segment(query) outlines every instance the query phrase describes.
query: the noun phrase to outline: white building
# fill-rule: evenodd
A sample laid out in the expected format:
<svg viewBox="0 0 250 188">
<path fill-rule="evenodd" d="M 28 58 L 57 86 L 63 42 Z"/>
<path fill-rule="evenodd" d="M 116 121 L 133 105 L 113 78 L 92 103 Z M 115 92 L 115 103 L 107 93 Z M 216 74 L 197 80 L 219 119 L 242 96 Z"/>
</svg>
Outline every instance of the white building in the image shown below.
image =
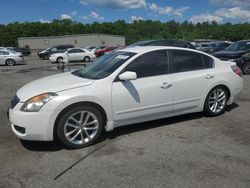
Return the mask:
<svg viewBox="0 0 250 188">
<path fill-rule="evenodd" d="M 18 39 L 18 43 L 19 47 L 24 47 L 29 46 L 31 50 L 38 50 L 45 49 L 52 46 L 56 45 L 71 44 L 77 47 L 94 46 L 118 46 L 116 45 L 124 46 L 125 44 L 125 36 L 115 35 L 93 33 L 95 34 L 83 34 L 73 35 L 59 36 L 39 37 L 19 37 Z"/>
</svg>

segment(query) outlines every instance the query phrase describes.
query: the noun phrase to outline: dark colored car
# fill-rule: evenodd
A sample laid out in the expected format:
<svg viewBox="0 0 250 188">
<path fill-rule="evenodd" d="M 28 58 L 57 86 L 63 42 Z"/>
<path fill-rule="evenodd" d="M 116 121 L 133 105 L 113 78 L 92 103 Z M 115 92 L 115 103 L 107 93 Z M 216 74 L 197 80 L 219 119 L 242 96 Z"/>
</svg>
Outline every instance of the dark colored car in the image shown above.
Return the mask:
<svg viewBox="0 0 250 188">
<path fill-rule="evenodd" d="M 240 40 L 242 41 L 238 41 L 232 44 L 227 48 L 223 51 L 219 51 L 212 54 L 214 56 L 222 60 L 231 61 L 236 62 L 237 66 L 240 67 L 243 73 L 246 74 L 244 71 L 244 68 L 247 62 L 242 60 L 242 56 L 247 53 L 250 49 L 250 40 Z"/>
<path fill-rule="evenodd" d="M 219 43 L 215 43 L 211 44 L 215 47 L 213 47 L 213 52 L 221 51 L 224 50 L 231 45 L 229 42 L 223 42 Z"/>
<path fill-rule="evenodd" d="M 103 55 L 108 52 L 112 52 L 113 50 L 117 48 L 118 47 L 108 47 L 98 50 L 96 50 L 94 54 L 95 54 L 96 57 L 99 57 Z"/>
<path fill-rule="evenodd" d="M 56 45 L 58 46 L 54 46 L 46 49 L 42 51 L 37 52 L 37 53 L 39 57 L 40 58 L 46 60 L 44 59 L 49 59 L 49 56 L 53 53 L 58 53 L 70 48 L 74 48 L 74 45 Z"/>
<path fill-rule="evenodd" d="M 153 40 L 145 41 L 141 41 L 130 45 L 127 47 L 142 46 L 169 46 L 180 47 L 185 48 L 196 49 L 194 45 L 193 45 L 189 42 L 188 41 L 176 40 L 170 40 L 160 39 L 158 40 Z"/>
<path fill-rule="evenodd" d="M 22 53 L 22 55 L 27 56 L 31 54 L 31 52 L 29 48 L 23 48 L 11 47 L 7 47 L 7 49 L 18 52 Z"/>
<path fill-rule="evenodd" d="M 217 41 L 215 42 L 211 42 L 204 44 L 199 45 L 196 49 L 210 54 L 215 52 L 224 50 L 231 44 L 227 42 Z"/>
</svg>

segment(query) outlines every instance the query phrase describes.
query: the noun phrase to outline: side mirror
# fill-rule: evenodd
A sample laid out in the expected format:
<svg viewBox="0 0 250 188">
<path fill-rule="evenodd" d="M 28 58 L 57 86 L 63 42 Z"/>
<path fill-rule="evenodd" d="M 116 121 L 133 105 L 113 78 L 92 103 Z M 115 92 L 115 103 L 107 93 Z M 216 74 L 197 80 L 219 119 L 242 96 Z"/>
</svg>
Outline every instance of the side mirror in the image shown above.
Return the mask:
<svg viewBox="0 0 250 188">
<path fill-rule="evenodd" d="M 119 79 L 122 81 L 135 80 L 137 79 L 137 74 L 135 72 L 127 71 L 119 75 Z"/>
</svg>

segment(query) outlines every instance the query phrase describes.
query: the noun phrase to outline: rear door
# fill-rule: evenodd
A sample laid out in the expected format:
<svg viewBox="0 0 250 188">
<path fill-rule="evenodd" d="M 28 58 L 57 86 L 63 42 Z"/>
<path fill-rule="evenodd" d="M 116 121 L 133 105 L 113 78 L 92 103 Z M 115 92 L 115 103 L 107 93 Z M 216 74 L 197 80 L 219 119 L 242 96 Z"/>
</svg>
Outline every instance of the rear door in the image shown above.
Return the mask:
<svg viewBox="0 0 250 188">
<path fill-rule="evenodd" d="M 171 50 L 171 71 L 173 74 L 173 85 L 174 107 L 174 111 L 184 111 L 198 109 L 202 106 L 202 102 L 205 95 L 206 95 L 207 89 L 211 84 L 216 76 L 214 72 L 214 62 L 212 58 L 201 53 L 184 50 Z"/>
<path fill-rule="evenodd" d="M 75 56 L 76 59 L 74 60 L 81 61 L 82 61 L 85 55 L 85 51 L 81 49 L 75 49 L 75 53 L 76 51 Z"/>
</svg>

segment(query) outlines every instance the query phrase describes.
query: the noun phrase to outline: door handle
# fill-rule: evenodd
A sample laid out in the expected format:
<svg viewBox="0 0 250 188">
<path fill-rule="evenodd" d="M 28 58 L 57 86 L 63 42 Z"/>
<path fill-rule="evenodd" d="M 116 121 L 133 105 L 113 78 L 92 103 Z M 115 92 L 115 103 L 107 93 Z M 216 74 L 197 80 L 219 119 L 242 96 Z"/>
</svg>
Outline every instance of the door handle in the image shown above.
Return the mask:
<svg viewBox="0 0 250 188">
<path fill-rule="evenodd" d="M 161 88 L 164 89 L 170 88 L 172 85 L 173 84 L 165 82 L 161 84 Z"/>
<path fill-rule="evenodd" d="M 215 75 L 207 74 L 205 78 L 207 79 L 211 79 L 215 77 L 213 76 Z"/>
</svg>

